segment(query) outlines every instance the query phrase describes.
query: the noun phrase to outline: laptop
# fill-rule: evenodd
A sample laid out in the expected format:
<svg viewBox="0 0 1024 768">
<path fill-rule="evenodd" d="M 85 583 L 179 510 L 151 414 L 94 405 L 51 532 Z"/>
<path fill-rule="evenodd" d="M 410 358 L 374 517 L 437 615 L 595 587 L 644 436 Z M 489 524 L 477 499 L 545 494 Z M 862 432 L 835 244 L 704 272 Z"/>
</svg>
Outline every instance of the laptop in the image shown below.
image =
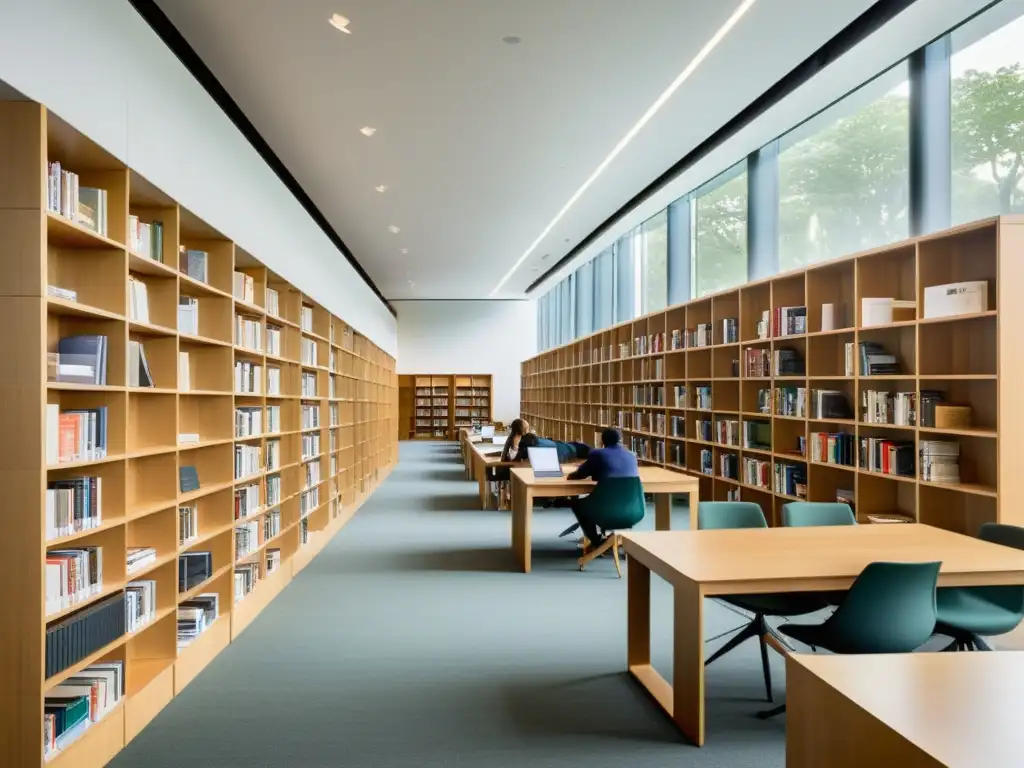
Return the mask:
<svg viewBox="0 0 1024 768">
<path fill-rule="evenodd" d="M 495 428 L 492 424 L 491 426 L 482 426 L 480 432 L 481 437 L 485 439 L 489 438 L 493 438 L 495 432 Z"/>
<path fill-rule="evenodd" d="M 528 447 L 528 456 L 530 464 L 536 478 L 560 478 L 564 476 L 560 465 L 556 448 L 552 447 Z"/>
</svg>

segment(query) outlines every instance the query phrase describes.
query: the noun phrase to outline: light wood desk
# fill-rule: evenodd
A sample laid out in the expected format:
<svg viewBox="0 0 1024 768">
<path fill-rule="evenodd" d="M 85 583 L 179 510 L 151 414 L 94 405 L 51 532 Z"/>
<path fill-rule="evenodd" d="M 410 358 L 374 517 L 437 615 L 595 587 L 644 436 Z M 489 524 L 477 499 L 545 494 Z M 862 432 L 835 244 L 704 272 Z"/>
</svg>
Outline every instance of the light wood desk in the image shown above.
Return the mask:
<svg viewBox="0 0 1024 768">
<path fill-rule="evenodd" d="M 531 527 L 533 503 L 535 498 L 572 496 L 589 494 L 596 484 L 591 480 L 570 480 L 566 477 L 560 478 L 535 478 L 532 469 L 527 467 L 511 469 L 512 502 L 511 539 L 513 552 L 524 573 L 529 573 L 531 569 Z M 688 494 L 692 518 L 696 518 L 695 512 L 699 503 L 699 479 L 695 476 L 654 466 L 640 466 L 639 473 L 644 492 L 655 496 L 655 529 L 666 532 L 671 526 L 671 494 Z M 576 466 L 563 464 L 562 469 L 566 475 L 575 470 Z"/>
<path fill-rule="evenodd" d="M 864 766 L 897 766 L 911 768 L 1017 768 L 1024 764 L 1024 729 L 1020 725 L 1019 705 L 1024 683 L 1024 654 L 1011 652 L 985 653 L 926 653 L 856 656 L 797 654 L 787 657 L 787 768 L 860 768 Z"/>
<path fill-rule="evenodd" d="M 924 525 L 902 524 L 830 527 L 625 533 L 623 537 L 628 559 L 628 669 L 694 743 L 703 745 L 705 737 L 704 708 L 704 645 L 703 598 L 738 594 L 847 589 L 868 563 L 879 561 L 912 562 L 941 560 L 940 586 L 965 586 L 1024 583 L 1024 552 Z M 652 571 L 674 586 L 674 644 L 672 685 L 656 672 L 650 662 L 650 575 Z"/>
<path fill-rule="evenodd" d="M 507 436 L 497 435 L 502 441 L 502 445 L 495 444 L 489 439 L 469 443 L 469 448 L 471 475 L 477 481 L 480 499 L 481 509 L 488 509 L 489 499 L 487 472 L 489 468 L 504 466 L 519 466 L 520 462 L 501 462 L 500 458 L 502 453 L 504 440 Z"/>
</svg>

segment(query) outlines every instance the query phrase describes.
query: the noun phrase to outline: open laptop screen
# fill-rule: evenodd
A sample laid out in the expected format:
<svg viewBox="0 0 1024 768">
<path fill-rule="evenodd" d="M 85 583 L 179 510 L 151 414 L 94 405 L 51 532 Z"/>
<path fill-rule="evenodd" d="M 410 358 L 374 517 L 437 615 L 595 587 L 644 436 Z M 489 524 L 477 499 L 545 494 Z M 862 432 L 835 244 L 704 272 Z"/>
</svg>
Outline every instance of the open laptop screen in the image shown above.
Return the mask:
<svg viewBox="0 0 1024 768">
<path fill-rule="evenodd" d="M 482 426 L 480 433 L 483 438 L 492 438 L 495 432 L 495 428 L 492 424 L 492 426 Z"/>
<path fill-rule="evenodd" d="M 556 447 L 528 447 L 528 456 L 531 467 L 535 473 L 560 473 L 561 470 Z"/>
</svg>

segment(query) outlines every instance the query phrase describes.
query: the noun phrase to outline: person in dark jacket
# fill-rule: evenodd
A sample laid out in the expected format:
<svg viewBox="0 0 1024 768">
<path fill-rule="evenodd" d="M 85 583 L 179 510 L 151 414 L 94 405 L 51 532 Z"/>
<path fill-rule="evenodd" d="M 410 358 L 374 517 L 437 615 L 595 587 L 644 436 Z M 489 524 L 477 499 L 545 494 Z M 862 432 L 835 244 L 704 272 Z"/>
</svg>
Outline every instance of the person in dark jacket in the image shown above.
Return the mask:
<svg viewBox="0 0 1024 768">
<path fill-rule="evenodd" d="M 639 477 L 639 471 L 636 455 L 621 445 L 621 437 L 617 428 L 605 428 L 602 433 L 603 448 L 591 451 L 582 465 L 568 476 L 569 479 L 593 479 L 599 484 L 604 480 L 611 478 Z M 593 548 L 602 544 L 599 529 L 604 527 L 604 522 L 596 511 L 590 509 L 584 498 L 573 503 L 572 508 L 581 529 Z"/>
<path fill-rule="evenodd" d="M 520 441 L 517 457 L 528 461 L 528 447 L 550 447 L 556 449 L 560 464 L 579 459 L 585 459 L 590 453 L 590 447 L 584 443 L 559 441 L 541 437 L 531 432 L 525 435 Z"/>
</svg>

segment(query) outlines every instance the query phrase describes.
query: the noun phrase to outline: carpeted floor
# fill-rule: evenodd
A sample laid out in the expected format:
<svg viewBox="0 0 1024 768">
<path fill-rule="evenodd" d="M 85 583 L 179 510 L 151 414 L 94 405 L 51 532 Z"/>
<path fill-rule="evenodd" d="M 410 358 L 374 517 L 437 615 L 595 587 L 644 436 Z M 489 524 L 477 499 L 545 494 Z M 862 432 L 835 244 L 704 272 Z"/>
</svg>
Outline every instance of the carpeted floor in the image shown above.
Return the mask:
<svg viewBox="0 0 1024 768">
<path fill-rule="evenodd" d="M 623 673 L 625 650 L 625 580 L 615 579 L 613 562 L 605 558 L 581 573 L 575 568 L 571 543 L 555 537 L 572 519 L 567 509 L 538 510 L 534 519 L 534 573 L 513 573 L 508 513 L 479 511 L 476 484 L 465 480 L 455 444 L 402 443 L 400 465 L 351 522 L 285 592 L 111 763 L 112 768 L 431 768 L 442 765 L 472 768 L 649 768 L 671 765 L 725 768 L 773 768 L 784 765 L 785 717 L 763 723 L 753 713 L 765 707 L 757 646 L 752 641 L 707 668 L 707 745 L 700 750 L 688 744 L 662 713 Z M 666 676 L 671 667 L 671 592 L 654 577 L 652 637 L 655 664 Z M 708 637 L 740 624 L 742 618 L 711 600 L 705 609 Z M 777 699 L 784 694 L 783 664 L 773 657 Z M 686 526 L 685 508 L 675 512 L 674 527 Z"/>
</svg>

